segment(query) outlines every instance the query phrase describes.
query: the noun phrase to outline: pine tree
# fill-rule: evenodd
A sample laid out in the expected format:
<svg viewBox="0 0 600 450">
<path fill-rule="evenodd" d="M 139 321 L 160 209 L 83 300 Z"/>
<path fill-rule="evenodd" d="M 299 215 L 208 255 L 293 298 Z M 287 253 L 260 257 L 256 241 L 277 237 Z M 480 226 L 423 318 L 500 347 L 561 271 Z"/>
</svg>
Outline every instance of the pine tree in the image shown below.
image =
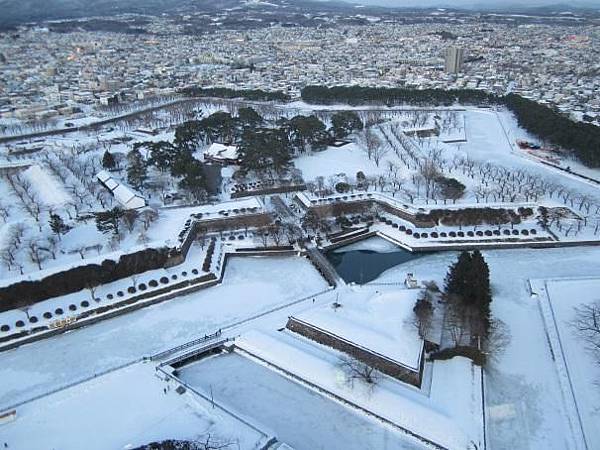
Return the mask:
<svg viewBox="0 0 600 450">
<path fill-rule="evenodd" d="M 124 214 L 124 211 L 118 207 L 113 208 L 113 209 L 101 212 L 95 213 L 95 217 L 97 229 L 104 234 L 112 233 L 115 235 L 119 234 L 120 225 L 120 221 Z"/>
<path fill-rule="evenodd" d="M 52 230 L 58 237 L 60 240 L 62 234 L 66 234 L 71 228 L 69 225 L 65 224 L 64 220 L 57 214 L 53 213 L 50 213 L 50 217 L 49 224 Z"/>
<path fill-rule="evenodd" d="M 127 156 L 129 164 L 127 170 L 127 178 L 129 183 L 136 188 L 140 188 L 143 184 L 147 177 L 147 167 L 146 163 L 138 149 L 133 149 Z"/>
<path fill-rule="evenodd" d="M 116 162 L 112 153 L 111 154 L 108 150 L 104 153 L 102 161 L 102 166 L 106 169 L 111 170 L 115 168 L 116 166 Z"/>
</svg>

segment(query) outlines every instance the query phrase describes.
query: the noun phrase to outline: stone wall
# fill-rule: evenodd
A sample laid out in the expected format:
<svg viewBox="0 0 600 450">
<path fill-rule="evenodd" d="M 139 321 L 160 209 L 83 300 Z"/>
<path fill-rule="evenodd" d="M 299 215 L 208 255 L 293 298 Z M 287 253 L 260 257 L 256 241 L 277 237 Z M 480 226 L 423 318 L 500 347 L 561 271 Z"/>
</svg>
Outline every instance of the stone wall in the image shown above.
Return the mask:
<svg viewBox="0 0 600 450">
<path fill-rule="evenodd" d="M 358 345 L 342 339 L 336 336 L 293 317 L 289 317 L 286 328 L 307 338 L 347 354 L 359 361 L 372 367 L 385 374 L 404 382 L 420 388 L 423 368 L 425 358 L 423 352 L 421 355 L 420 367 L 417 371 L 401 365 L 358 346 Z"/>
</svg>

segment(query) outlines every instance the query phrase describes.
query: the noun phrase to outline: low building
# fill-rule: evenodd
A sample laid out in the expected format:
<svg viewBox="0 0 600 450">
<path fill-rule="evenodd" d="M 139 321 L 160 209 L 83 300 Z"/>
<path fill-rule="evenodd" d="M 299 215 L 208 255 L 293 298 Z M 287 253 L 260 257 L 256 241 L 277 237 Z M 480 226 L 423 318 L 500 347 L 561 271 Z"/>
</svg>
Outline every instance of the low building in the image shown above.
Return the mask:
<svg viewBox="0 0 600 450">
<path fill-rule="evenodd" d="M 108 189 L 120 205 L 125 209 L 137 209 L 145 207 L 147 203 L 144 197 L 131 188 L 124 184 L 107 171 L 104 170 L 99 172 L 96 176 L 99 182 L 107 189 Z"/>
<path fill-rule="evenodd" d="M 206 149 L 204 153 L 204 157 L 205 161 L 210 161 L 221 164 L 225 165 L 234 164 L 239 164 L 238 148 L 234 145 L 227 145 L 219 143 L 213 143 Z"/>
</svg>

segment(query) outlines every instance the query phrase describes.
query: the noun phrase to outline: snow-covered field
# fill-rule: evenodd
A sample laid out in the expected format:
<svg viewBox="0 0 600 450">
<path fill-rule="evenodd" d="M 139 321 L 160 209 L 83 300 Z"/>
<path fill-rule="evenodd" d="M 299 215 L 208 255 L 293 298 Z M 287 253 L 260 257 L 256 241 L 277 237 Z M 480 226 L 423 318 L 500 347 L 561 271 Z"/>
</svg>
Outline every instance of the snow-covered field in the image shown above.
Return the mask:
<svg viewBox="0 0 600 450">
<path fill-rule="evenodd" d="M 97 450 L 133 448 L 150 442 L 168 439 L 203 440 L 210 434 L 215 442 L 238 442 L 240 449 L 253 449 L 265 444 L 265 437 L 232 417 L 211 407 L 210 403 L 201 399 L 190 392 L 180 395 L 175 391 L 176 385 L 172 382 L 168 383 L 157 377 L 153 363 L 139 363 L 126 368 L 91 380 L 19 408 L 14 421 L 0 426 L 0 442 L 6 443 L 7 448 L 19 450 L 48 449 L 79 450 L 84 449 Z"/>
<path fill-rule="evenodd" d="M 240 257 L 229 259 L 222 285 L 184 296 L 80 329 L 5 352 L 0 353 L 0 378 L 4 387 L 0 392 L 0 409 L 8 405 L 34 396 L 54 388 L 143 356 L 175 346 L 232 324 L 278 305 L 324 290 L 328 285 L 307 260 L 299 257 Z"/>
</svg>

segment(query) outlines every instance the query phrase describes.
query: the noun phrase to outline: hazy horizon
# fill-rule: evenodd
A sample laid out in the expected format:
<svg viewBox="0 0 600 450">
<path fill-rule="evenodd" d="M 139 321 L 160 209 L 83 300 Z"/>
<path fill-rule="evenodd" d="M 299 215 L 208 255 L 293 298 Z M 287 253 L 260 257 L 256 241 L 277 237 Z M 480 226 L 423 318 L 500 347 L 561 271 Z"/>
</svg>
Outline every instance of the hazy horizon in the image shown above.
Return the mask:
<svg viewBox="0 0 600 450">
<path fill-rule="evenodd" d="M 600 8 L 600 0 L 573 0 L 569 1 L 563 0 L 528 0 L 526 3 L 518 0 L 343 0 L 347 2 L 367 5 L 371 5 L 391 7 L 421 7 L 425 8 L 434 7 L 453 7 L 484 8 L 507 7 L 516 7 L 520 8 L 545 6 L 558 4 L 579 7 L 583 6 Z"/>
</svg>

